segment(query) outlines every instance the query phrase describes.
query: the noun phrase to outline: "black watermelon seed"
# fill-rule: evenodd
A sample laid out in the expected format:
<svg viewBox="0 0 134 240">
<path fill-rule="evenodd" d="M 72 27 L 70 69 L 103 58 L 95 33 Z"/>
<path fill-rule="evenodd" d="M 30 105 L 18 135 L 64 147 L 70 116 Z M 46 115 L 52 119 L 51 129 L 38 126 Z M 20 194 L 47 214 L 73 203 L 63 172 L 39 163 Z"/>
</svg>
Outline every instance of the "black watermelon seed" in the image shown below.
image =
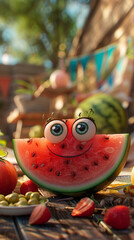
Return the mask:
<svg viewBox="0 0 134 240">
<path fill-rule="evenodd" d="M 81 149 L 83 149 L 83 145 L 79 145 L 79 149 L 83 150 Z"/>
<path fill-rule="evenodd" d="M 37 169 L 39 166 L 36 164 L 32 164 L 32 167 Z"/>
<path fill-rule="evenodd" d="M 69 164 L 69 160 L 67 158 L 66 163 L 67 164 Z"/>
<path fill-rule="evenodd" d="M 72 176 L 75 177 L 76 175 L 76 173 L 74 172 L 72 172 Z"/>
<path fill-rule="evenodd" d="M 98 162 L 96 160 L 94 163 L 95 166 L 98 166 Z"/>
<path fill-rule="evenodd" d="M 52 168 L 48 171 L 52 172 L 54 170 Z"/>
<path fill-rule="evenodd" d="M 36 155 L 36 153 L 34 151 L 32 154 L 32 157 L 35 157 Z"/>
<path fill-rule="evenodd" d="M 28 143 L 32 143 L 32 139 L 30 139 L 26 142 Z"/>
<path fill-rule="evenodd" d="M 109 158 L 109 156 L 108 155 L 104 155 L 104 159 L 108 160 Z"/>
<path fill-rule="evenodd" d="M 109 140 L 109 137 L 105 137 L 105 140 Z"/>
<path fill-rule="evenodd" d="M 81 144 L 80 143 L 77 147 L 78 150 L 83 150 L 84 146 Z"/>
<path fill-rule="evenodd" d="M 62 175 L 61 174 L 61 172 L 59 171 L 55 174 L 58 176 Z"/>
<path fill-rule="evenodd" d="M 84 167 L 85 170 L 89 170 L 89 167 L 87 166 Z"/>
<path fill-rule="evenodd" d="M 66 144 L 63 143 L 61 146 L 62 149 L 66 148 Z"/>
</svg>

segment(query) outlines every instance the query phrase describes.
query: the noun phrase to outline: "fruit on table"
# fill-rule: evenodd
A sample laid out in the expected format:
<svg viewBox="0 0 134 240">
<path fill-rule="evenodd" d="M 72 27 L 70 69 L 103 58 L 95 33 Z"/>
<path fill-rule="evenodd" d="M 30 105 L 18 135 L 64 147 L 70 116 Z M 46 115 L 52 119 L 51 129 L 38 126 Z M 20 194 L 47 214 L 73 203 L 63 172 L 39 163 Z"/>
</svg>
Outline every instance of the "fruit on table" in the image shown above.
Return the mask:
<svg viewBox="0 0 134 240">
<path fill-rule="evenodd" d="M 25 195 L 16 193 L 12 193 L 5 196 L 1 194 L 0 197 L 1 197 L 0 200 L 0 206 L 19 206 L 17 207 L 21 206 L 32 205 L 41 204 L 45 204 L 47 200 L 44 196 L 43 196 L 36 192 L 27 192 Z M 37 195 L 37 193 L 38 194 L 38 198 Z"/>
<path fill-rule="evenodd" d="M 27 200 L 29 200 L 31 196 L 32 192 L 33 191 L 28 191 L 30 192 L 26 192 L 25 196 Z"/>
<path fill-rule="evenodd" d="M 0 206 L 8 206 L 8 202 L 6 200 L 2 200 L 1 202 L 0 200 Z"/>
<path fill-rule="evenodd" d="M 75 111 L 74 118 L 75 116 L 76 119 L 81 112 L 81 116 L 88 116 L 92 114 L 93 117 L 95 121 L 97 128 L 97 133 L 113 134 L 118 133 L 122 133 L 126 132 L 127 127 L 128 123 L 127 115 L 124 109 L 119 100 L 108 94 L 104 93 L 97 93 L 99 94 L 95 94 L 81 102 L 78 106 Z M 94 113 L 89 112 L 91 108 Z"/>
<path fill-rule="evenodd" d="M 28 203 L 27 202 L 27 198 L 26 200 L 25 196 L 21 197 L 19 197 L 19 201 L 24 202 Z"/>
<path fill-rule="evenodd" d="M 130 226 L 131 222 L 131 219 L 129 207 L 128 207 L 124 205 L 119 205 L 108 209 L 105 214 L 103 219 L 105 223 L 109 225 L 115 229 L 121 230 L 126 229 Z"/>
<path fill-rule="evenodd" d="M 2 194 L 0 194 L 0 201 L 4 200 L 5 198 L 6 197 Z"/>
<path fill-rule="evenodd" d="M 44 133 L 42 125 L 34 125 L 36 126 L 32 126 L 29 131 L 29 137 L 32 138 L 43 137 L 44 135 Z"/>
<path fill-rule="evenodd" d="M 50 77 L 49 81 L 50 79 L 50 83 L 53 89 L 54 88 L 66 87 L 68 86 L 70 81 L 70 77 L 68 73 L 66 71 L 62 70 L 55 70 L 55 71 L 51 73 Z"/>
<path fill-rule="evenodd" d="M 28 224 L 29 223 L 31 225 L 42 224 L 46 223 L 51 217 L 51 214 L 49 210 L 46 206 L 43 205 L 39 205 L 35 207 L 30 216 Z"/>
<path fill-rule="evenodd" d="M 73 210 L 71 214 L 71 215 L 77 217 L 75 216 L 80 217 L 87 217 L 91 216 L 94 212 L 95 208 L 95 204 L 93 200 L 87 197 L 83 198 L 77 203 L 77 204 Z"/>
<path fill-rule="evenodd" d="M 29 179 L 29 180 L 26 181 L 21 184 L 20 189 L 20 193 L 24 194 L 30 191 L 36 192 L 37 190 L 38 192 L 38 187 L 33 181 Z"/>
<path fill-rule="evenodd" d="M 38 199 L 36 198 L 30 198 L 28 201 L 28 205 L 34 205 L 38 204 Z"/>
<path fill-rule="evenodd" d="M 35 199 L 39 200 L 40 196 L 39 192 L 35 192 L 31 193 L 30 199 L 31 198 L 37 198 Z"/>
<path fill-rule="evenodd" d="M 20 206 L 25 206 L 30 204 L 26 203 L 28 202 L 24 200 L 20 200 L 14 205 L 19 207 Z M 10 206 L 12 206 L 11 204 Z M 37 202 L 37 204 L 38 204 L 38 203 Z"/>
<path fill-rule="evenodd" d="M 14 203 L 18 202 L 19 198 L 17 193 L 13 193 L 11 194 L 7 194 L 9 195 L 5 196 L 5 199 L 10 203 Z"/>
<path fill-rule="evenodd" d="M 87 192 L 91 193 L 96 192 L 105 187 L 113 181 L 125 165 L 130 144 L 130 138 L 129 134 L 113 134 L 109 135 L 103 134 L 96 134 L 96 128 L 92 119 L 88 118 L 78 118 L 80 119 L 57 120 L 53 120 L 46 124 L 44 132 L 46 138 L 22 139 L 14 139 L 13 144 L 14 152 L 19 165 L 27 176 L 39 185 L 54 192 L 61 193 L 67 195 L 79 195 Z"/>
<path fill-rule="evenodd" d="M 16 169 L 15 168 L 13 164 L 8 161 L 4 159 L 1 159 L 0 157 L 0 194 L 6 195 L 10 193 L 14 190 L 17 183 L 17 178 L 18 178 Z"/>
</svg>

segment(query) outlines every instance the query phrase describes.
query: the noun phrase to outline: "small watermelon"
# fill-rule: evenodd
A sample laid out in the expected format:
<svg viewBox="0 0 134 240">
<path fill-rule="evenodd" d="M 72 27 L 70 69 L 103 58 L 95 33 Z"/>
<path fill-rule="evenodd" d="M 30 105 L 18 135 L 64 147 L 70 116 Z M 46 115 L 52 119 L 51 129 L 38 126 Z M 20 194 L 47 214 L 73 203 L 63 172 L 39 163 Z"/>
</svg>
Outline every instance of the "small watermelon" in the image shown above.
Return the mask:
<svg viewBox="0 0 134 240">
<path fill-rule="evenodd" d="M 81 102 L 78 106 L 75 111 L 74 118 L 75 116 L 76 119 L 81 112 L 81 116 L 85 117 L 90 115 L 90 108 L 94 112 L 93 117 L 95 121 L 97 128 L 97 133 L 104 133 L 109 134 L 122 133 L 126 132 L 128 124 L 128 120 L 126 112 L 119 100 L 118 100 L 112 96 L 105 93 L 99 93 L 91 96 Z"/>
<path fill-rule="evenodd" d="M 88 192 L 95 192 L 103 188 L 113 181 L 125 165 L 128 153 L 130 142 L 129 134 L 115 134 L 111 135 L 101 134 L 96 134 L 96 126 L 91 118 L 80 118 L 76 119 L 60 120 L 53 120 L 46 124 L 44 131 L 45 137 L 41 138 L 25 139 L 13 139 L 13 146 L 15 155 L 19 165 L 27 176 L 42 187 L 55 192 L 67 195 L 78 195 Z"/>
</svg>

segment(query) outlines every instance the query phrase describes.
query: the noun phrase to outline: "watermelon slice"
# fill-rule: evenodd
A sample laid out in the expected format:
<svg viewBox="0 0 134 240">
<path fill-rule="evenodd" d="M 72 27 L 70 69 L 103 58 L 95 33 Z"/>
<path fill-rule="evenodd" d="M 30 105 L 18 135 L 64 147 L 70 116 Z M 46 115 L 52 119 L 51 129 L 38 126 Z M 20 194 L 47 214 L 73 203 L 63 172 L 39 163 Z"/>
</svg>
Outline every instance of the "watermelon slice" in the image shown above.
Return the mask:
<svg viewBox="0 0 134 240">
<path fill-rule="evenodd" d="M 105 187 L 113 181 L 125 165 L 128 154 L 130 142 L 130 138 L 129 134 L 96 134 L 96 128 L 92 119 L 86 118 L 78 118 L 80 119 L 58 120 L 53 120 L 47 124 L 44 131 L 45 137 L 41 138 L 25 139 L 13 139 L 13 146 L 15 155 L 19 165 L 25 174 L 36 183 L 42 187 L 54 192 L 68 195 L 72 195 L 90 192 L 91 193 L 96 192 Z"/>
</svg>

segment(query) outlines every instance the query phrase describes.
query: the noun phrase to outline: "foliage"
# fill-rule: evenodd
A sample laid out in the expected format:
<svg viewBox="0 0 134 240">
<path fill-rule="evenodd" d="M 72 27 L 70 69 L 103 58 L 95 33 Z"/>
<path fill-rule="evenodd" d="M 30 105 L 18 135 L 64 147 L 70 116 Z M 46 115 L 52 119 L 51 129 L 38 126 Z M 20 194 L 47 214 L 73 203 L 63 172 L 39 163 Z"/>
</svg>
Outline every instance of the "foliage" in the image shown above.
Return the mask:
<svg viewBox="0 0 134 240">
<path fill-rule="evenodd" d="M 16 83 L 18 87 L 17 88 L 15 92 L 17 94 L 24 94 L 33 95 L 33 92 L 34 94 L 36 87 L 35 89 L 35 85 L 34 85 L 32 80 L 31 79 L 28 83 L 28 81 L 19 79 L 20 80 L 16 80 Z"/>
<path fill-rule="evenodd" d="M 3 139 L 1 139 L 2 135 L 3 137 L 4 135 L 1 131 L 0 129 L 0 158 L 4 157 L 8 154 L 7 153 L 5 150 L 6 145 L 6 141 Z"/>
<path fill-rule="evenodd" d="M 44 83 L 47 88 L 50 84 L 49 80 L 45 80 L 41 78 L 40 79 L 36 79 L 33 77 L 28 78 L 30 79 L 18 79 L 16 80 L 16 84 L 15 95 L 22 94 L 30 95 L 33 96 L 35 92 L 39 87 L 40 86 Z"/>
<path fill-rule="evenodd" d="M 39 85 L 43 82 L 41 80 L 40 83 L 37 84 L 34 78 L 30 77 L 32 78 L 26 79 L 28 80 L 20 79 L 16 80 L 16 83 L 17 89 L 15 90 L 15 94 L 24 94 L 33 95 L 36 90 L 38 86 Z"/>
<path fill-rule="evenodd" d="M 128 44 L 128 47 L 126 55 L 127 53 L 127 55 L 130 59 L 134 59 L 134 46 L 132 42 L 132 40 L 131 38 Z"/>
<path fill-rule="evenodd" d="M 10 50 L 10 54 L 15 57 L 19 58 L 23 61 L 32 63 L 36 63 L 42 64 L 44 61 L 49 59 L 53 64 L 53 67 L 56 68 L 58 63 L 58 54 L 61 44 L 65 46 L 65 53 L 69 50 L 73 38 L 76 33 L 76 16 L 70 16 L 67 10 L 67 5 L 70 0 L 61 0 L 63 1 L 55 0 L 27 0 L 0 0 L 0 18 L 1 22 L 0 27 L 0 42 L 5 41 L 7 46 L 11 46 Z M 17 35 L 12 35 L 9 28 L 15 29 Z"/>
</svg>

